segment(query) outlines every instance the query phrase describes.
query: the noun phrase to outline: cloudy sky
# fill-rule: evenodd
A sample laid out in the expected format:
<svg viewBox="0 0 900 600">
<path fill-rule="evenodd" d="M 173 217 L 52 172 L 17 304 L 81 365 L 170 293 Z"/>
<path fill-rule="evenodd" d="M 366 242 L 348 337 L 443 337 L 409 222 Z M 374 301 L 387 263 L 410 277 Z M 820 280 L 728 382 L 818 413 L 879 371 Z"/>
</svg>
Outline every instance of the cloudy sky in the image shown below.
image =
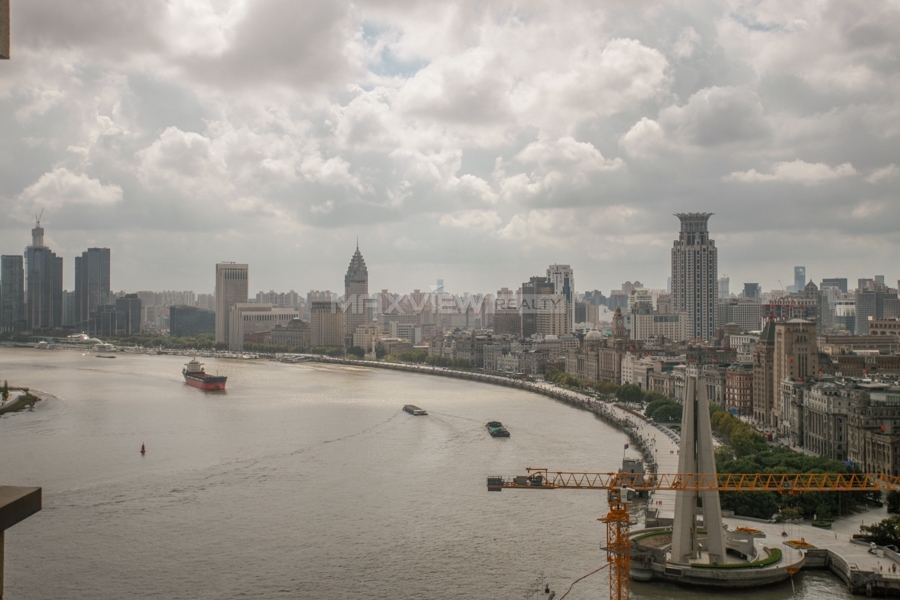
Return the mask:
<svg viewBox="0 0 900 600">
<path fill-rule="evenodd" d="M 67 288 L 72 288 L 73 257 L 91 245 L 112 248 L 114 289 L 213 289 L 215 261 L 250 262 L 250 290 L 339 289 L 357 238 L 370 270 L 370 289 L 411 290 L 444 278 L 449 291 L 489 291 L 518 284 L 555 262 L 572 264 L 578 290 L 618 288 L 626 279 L 664 288 L 680 212 L 714 211 L 710 226 L 719 249 L 719 274 L 730 274 L 733 291 L 743 281 L 760 281 L 766 290 L 790 284 L 794 265 L 806 265 L 810 278 L 884 276 L 896 283 L 900 250 L 900 3 L 880 0 L 720 2 L 472 1 L 429 3 L 394 0 L 364 2 L 276 0 L 12 0 L 12 60 L 0 63 L 0 253 L 19 254 L 29 242 L 34 215 L 42 211 L 47 243 L 65 258 Z"/>
</svg>

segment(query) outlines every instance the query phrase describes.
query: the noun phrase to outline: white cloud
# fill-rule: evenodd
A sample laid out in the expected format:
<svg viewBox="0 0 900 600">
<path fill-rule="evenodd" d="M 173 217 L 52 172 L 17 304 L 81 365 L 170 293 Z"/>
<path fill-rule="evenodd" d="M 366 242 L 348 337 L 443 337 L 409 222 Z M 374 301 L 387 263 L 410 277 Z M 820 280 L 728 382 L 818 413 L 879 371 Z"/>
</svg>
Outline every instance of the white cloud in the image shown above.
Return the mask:
<svg viewBox="0 0 900 600">
<path fill-rule="evenodd" d="M 724 180 L 747 183 L 781 181 L 785 182 L 798 183 L 808 186 L 817 185 L 826 181 L 852 176 L 858 172 L 849 162 L 832 167 L 823 163 L 810 163 L 800 160 L 788 162 L 778 162 L 773 164 L 772 174 L 760 173 L 753 169 L 743 172 L 732 172 Z"/>
<path fill-rule="evenodd" d="M 509 203 L 526 201 L 556 204 L 570 202 L 581 193 L 589 188 L 607 173 L 622 170 L 626 163 L 619 158 L 608 160 L 592 144 L 578 141 L 571 137 L 567 136 L 554 140 L 540 140 L 529 144 L 515 156 L 515 163 L 499 161 L 495 165 L 494 178 L 500 187 L 500 196 Z M 517 164 L 524 166 L 527 172 L 509 173 Z"/>
<path fill-rule="evenodd" d="M 439 221 L 440 225 L 460 228 L 472 231 L 493 231 L 502 223 L 502 219 L 496 211 L 490 210 L 468 210 L 459 212 L 442 215 Z"/>
<path fill-rule="evenodd" d="M 593 172 L 612 171 L 622 168 L 624 164 L 620 157 L 609 161 L 591 143 L 579 142 L 568 135 L 552 142 L 545 140 L 530 143 L 516 155 L 516 159 L 522 163 L 538 165 L 543 171 L 554 171 Z"/>
<path fill-rule="evenodd" d="M 700 36 L 693 27 L 686 27 L 681 32 L 678 39 L 673 47 L 673 53 L 680 58 L 688 58 L 693 54 L 695 47 L 701 40 Z"/>
<path fill-rule="evenodd" d="M 228 167 L 222 155 L 214 146 L 210 138 L 195 132 L 186 132 L 174 127 L 169 127 L 151 145 L 137 154 L 139 160 L 137 175 L 140 182 L 149 188 L 166 189 L 186 195 L 201 195 L 205 197 L 227 193 L 233 189 L 228 176 Z"/>
<path fill-rule="evenodd" d="M 44 174 L 33 184 L 24 189 L 19 196 L 19 202 L 22 207 L 56 209 L 70 205 L 95 206 L 110 206 L 121 202 L 123 198 L 123 189 L 117 184 L 103 184 L 100 180 L 92 178 L 85 174 L 74 173 L 63 167 L 59 167 Z"/>
<path fill-rule="evenodd" d="M 768 135 L 771 128 L 766 121 L 759 96 L 753 91 L 744 87 L 712 87 L 702 89 L 693 94 L 684 106 L 672 105 L 661 110 L 656 121 L 643 117 L 621 138 L 620 143 L 629 155 L 637 157 L 647 157 L 664 152 L 674 152 L 704 148 L 712 148 L 723 145 L 753 142 Z"/>
<path fill-rule="evenodd" d="M 900 175 L 900 169 L 894 164 L 892 164 L 875 171 L 866 178 L 867 182 L 874 184 L 884 181 L 891 181 Z"/>
</svg>

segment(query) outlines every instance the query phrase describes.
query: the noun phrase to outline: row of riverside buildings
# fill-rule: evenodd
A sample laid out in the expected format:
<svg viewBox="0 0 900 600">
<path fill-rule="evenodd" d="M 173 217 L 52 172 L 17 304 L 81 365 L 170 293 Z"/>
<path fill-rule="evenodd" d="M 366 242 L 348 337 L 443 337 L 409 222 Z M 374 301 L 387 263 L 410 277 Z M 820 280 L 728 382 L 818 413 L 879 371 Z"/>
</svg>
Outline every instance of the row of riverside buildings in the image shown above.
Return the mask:
<svg viewBox="0 0 900 600">
<path fill-rule="evenodd" d="M 109 291 L 109 249 L 91 248 L 75 260 L 77 301 L 72 310 L 83 330 L 108 335 L 141 328 L 120 316 L 140 313 L 141 302 L 172 305 L 166 308 L 172 336 L 214 331 L 216 340 L 239 352 L 248 344 L 288 347 L 296 351 L 358 347 L 370 358 L 413 350 L 464 361 L 475 369 L 539 376 L 550 370 L 564 370 L 582 380 L 631 385 L 682 401 L 687 373 L 696 372 L 710 401 L 749 421 L 771 438 L 822 456 L 852 463 L 865 472 L 900 473 L 900 297 L 879 278 L 860 280 L 856 291 L 846 290 L 846 280 L 823 280 L 823 286 L 796 282 L 792 291 L 760 301 L 756 284 L 747 284 L 742 298 L 722 297 L 715 245 L 707 230 L 708 213 L 680 213 L 681 231 L 671 251 L 671 291 L 646 290 L 637 282 L 623 284 L 624 301 L 603 321 L 589 311 L 598 293 L 577 296 L 571 266 L 551 264 L 544 275 L 532 277 L 515 290 L 502 287 L 494 297 L 446 294 L 440 281 L 431 291 L 399 295 L 384 290 L 369 295 L 368 270 L 358 245 L 345 274 L 343 297 L 329 292 L 310 292 L 303 303 L 297 294 L 259 293 L 253 303 L 248 296 L 249 268 L 247 264 L 217 263 L 215 293 L 204 300 L 206 308 L 185 305 L 196 300 L 191 293 L 140 293 L 113 298 Z M 62 260 L 43 244 L 43 230 L 38 224 L 24 256 L 3 257 L 0 320 L 5 331 L 53 330 L 59 322 Z"/>
</svg>

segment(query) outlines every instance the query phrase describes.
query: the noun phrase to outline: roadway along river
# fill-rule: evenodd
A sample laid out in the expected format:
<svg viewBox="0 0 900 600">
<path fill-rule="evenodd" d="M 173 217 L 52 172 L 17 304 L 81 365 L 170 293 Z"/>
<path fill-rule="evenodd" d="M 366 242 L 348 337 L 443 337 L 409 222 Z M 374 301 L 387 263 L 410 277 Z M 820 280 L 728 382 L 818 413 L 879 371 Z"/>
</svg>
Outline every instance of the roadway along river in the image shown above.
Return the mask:
<svg viewBox="0 0 900 600">
<path fill-rule="evenodd" d="M 522 473 L 527 465 L 567 470 L 615 470 L 621 462 L 625 436 L 587 413 L 532 393 L 471 382 L 368 368 L 207 359 L 207 370 L 229 375 L 227 392 L 207 393 L 184 385 L 179 371 L 186 358 L 120 354 L 113 361 L 78 352 L 0 348 L 0 378 L 54 394 L 34 410 L 0 418 L 0 484 L 44 486 L 44 510 L 6 532 L 6 598 L 10 600 L 59 599 L 183 598 L 438 599 L 528 598 L 542 572 L 559 596 L 573 580 L 605 563 L 603 525 L 595 520 L 607 510 L 604 493 L 590 491 L 486 492 L 485 475 Z M 837 579 L 826 572 L 799 574 L 795 597 L 789 584 L 732 595 L 745 598 L 850 598 Z M 717 597 L 671 586 L 634 585 L 634 599 Z M 606 598 L 607 577 L 604 570 L 576 585 L 567 600 Z M 494 419 L 502 421 L 512 433 L 509 439 L 490 439 L 483 424 Z M 429 417 L 412 417 L 400 409 L 409 402 L 427 409 Z"/>
</svg>

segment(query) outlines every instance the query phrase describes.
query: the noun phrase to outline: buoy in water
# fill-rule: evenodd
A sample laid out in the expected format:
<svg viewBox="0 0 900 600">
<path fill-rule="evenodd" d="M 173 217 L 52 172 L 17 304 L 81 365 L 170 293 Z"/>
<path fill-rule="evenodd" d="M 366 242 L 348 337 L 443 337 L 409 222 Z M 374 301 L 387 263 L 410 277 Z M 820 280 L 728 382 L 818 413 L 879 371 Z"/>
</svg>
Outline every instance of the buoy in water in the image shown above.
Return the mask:
<svg viewBox="0 0 900 600">
<path fill-rule="evenodd" d="M 140 452 L 143 456 L 144 455 L 146 451 L 145 449 L 145 445 L 143 443 Z"/>
</svg>

